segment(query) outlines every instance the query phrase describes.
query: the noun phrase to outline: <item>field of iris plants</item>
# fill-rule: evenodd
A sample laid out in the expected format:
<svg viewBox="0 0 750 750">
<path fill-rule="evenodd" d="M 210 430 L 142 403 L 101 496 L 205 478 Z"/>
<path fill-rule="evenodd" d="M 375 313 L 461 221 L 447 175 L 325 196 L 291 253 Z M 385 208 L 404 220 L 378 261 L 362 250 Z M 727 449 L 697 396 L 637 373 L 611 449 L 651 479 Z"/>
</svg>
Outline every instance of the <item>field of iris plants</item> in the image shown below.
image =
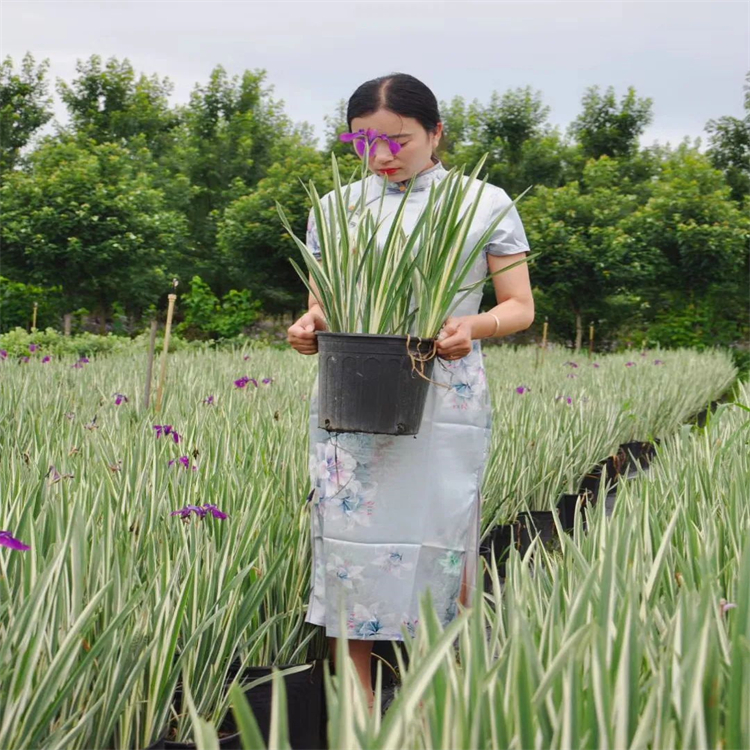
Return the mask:
<svg viewBox="0 0 750 750">
<path fill-rule="evenodd" d="M 322 748 L 491 748 L 750 747 L 750 384 L 741 382 L 729 356 L 719 351 L 659 350 L 593 356 L 500 347 L 486 348 L 485 367 L 493 403 L 493 442 L 484 478 L 482 532 L 513 521 L 520 511 L 551 510 L 561 493 L 575 493 L 585 473 L 628 441 L 660 441 L 649 470 L 620 484 L 611 516 L 592 502 L 552 549 L 536 541 L 522 554 L 512 547 L 501 578 L 492 564 L 487 589 L 443 631 L 426 596 L 395 697 L 385 714 L 369 713 L 352 667 L 340 658 L 338 675 L 328 675 L 323 631 L 304 622 L 310 576 L 308 426 L 307 408 L 317 361 L 291 351 L 256 348 L 226 352 L 195 348 L 172 354 L 162 411 L 143 408 L 144 354 L 137 352 L 62 361 L 38 349 L 23 357 L 0 356 L 0 740 L 1 748 L 300 747 L 292 717 L 316 702 L 314 690 L 295 693 L 294 678 L 316 671 L 325 690 L 325 715 L 316 707 Z M 728 393 L 701 428 L 685 420 Z M 254 667 L 290 667 L 261 684 Z M 272 705 L 258 708 L 252 696 L 274 685 Z"/>
</svg>

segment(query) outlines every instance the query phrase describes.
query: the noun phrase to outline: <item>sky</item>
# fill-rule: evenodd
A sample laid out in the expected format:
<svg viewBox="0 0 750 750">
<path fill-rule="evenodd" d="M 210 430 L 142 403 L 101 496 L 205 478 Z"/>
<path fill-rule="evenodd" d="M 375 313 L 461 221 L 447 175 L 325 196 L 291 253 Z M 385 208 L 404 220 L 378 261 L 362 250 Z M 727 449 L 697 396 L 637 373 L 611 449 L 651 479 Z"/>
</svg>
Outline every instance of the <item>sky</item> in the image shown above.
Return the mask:
<svg viewBox="0 0 750 750">
<path fill-rule="evenodd" d="M 176 0 L 119 1 L 93 0 L 1 0 L 0 5 L 0 54 L 18 66 L 28 50 L 36 60 L 49 59 L 48 77 L 57 121 L 67 123 L 67 115 L 53 83 L 60 77 L 69 83 L 76 75 L 76 62 L 95 54 L 129 60 L 137 73 L 169 78 L 174 85 L 171 103 L 186 103 L 195 84 L 205 84 L 214 66 L 221 64 L 231 77 L 245 70 L 266 70 L 265 82 L 293 122 L 311 124 L 321 147 L 326 117 L 364 81 L 393 72 L 409 73 L 427 84 L 439 101 L 449 102 L 455 96 L 487 103 L 492 92 L 530 85 L 551 109 L 549 121 L 564 130 L 580 111 L 582 96 L 589 85 L 614 86 L 618 100 L 632 85 L 639 96 L 653 99 L 653 121 L 640 140 L 643 146 L 700 137 L 706 146 L 705 122 L 726 115 L 743 117 L 743 79 L 750 67 L 750 0 L 617 2 L 613 0 L 522 2 L 458 0 L 416 2 L 379 0 L 372 2 Z M 51 123 L 42 132 L 54 132 Z"/>
</svg>

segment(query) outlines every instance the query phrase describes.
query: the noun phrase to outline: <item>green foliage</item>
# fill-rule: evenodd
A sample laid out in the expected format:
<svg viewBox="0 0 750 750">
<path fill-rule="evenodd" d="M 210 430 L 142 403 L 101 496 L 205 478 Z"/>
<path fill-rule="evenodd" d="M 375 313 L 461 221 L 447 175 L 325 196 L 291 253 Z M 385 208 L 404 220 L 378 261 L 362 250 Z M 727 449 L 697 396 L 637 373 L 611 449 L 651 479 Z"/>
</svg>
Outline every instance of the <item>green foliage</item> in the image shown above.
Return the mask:
<svg viewBox="0 0 750 750">
<path fill-rule="evenodd" d="M 0 66 L 0 179 L 21 161 L 21 149 L 28 145 L 33 135 L 52 118 L 52 99 L 48 94 L 48 85 L 44 78 L 50 62 L 46 59 L 35 69 L 34 57 L 28 51 L 23 59 L 20 72 L 14 72 L 12 57 L 7 56 Z"/>
<path fill-rule="evenodd" d="M 38 327 L 54 325 L 66 313 L 90 311 L 119 333 L 164 309 L 171 279 L 199 277 L 218 298 L 195 302 L 204 320 L 190 335 L 223 335 L 241 331 L 254 299 L 270 314 L 295 313 L 304 307 L 307 294 L 288 259 L 303 262 L 299 249 L 280 222 L 275 204 L 280 203 L 295 233 L 303 238 L 311 205 L 303 186 L 313 180 L 323 193 L 333 189 L 329 154 L 336 154 L 345 180 L 359 168 L 359 158 L 337 136 L 346 129 L 346 100 L 340 100 L 327 118 L 322 151 L 317 150 L 309 124 L 290 122 L 261 69 L 230 76 L 220 64 L 195 86 L 186 105 L 170 106 L 171 81 L 135 71 L 128 60 L 93 55 L 78 63 L 72 80 L 57 84 L 71 123 L 33 144 L 34 137 L 51 116 L 46 60 L 37 65 L 29 53 L 18 66 L 8 56 L 0 70 L 0 184 L 3 285 L 0 330 L 30 326 L 34 289 L 59 289 L 59 307 L 49 291 L 39 309 Z M 713 320 L 737 321 L 722 328 L 721 339 L 741 338 L 747 298 L 750 120 L 722 116 L 708 122 L 709 150 L 702 156 L 693 146 L 639 148 L 638 139 L 652 118 L 652 100 L 638 97 L 632 87 L 618 100 L 612 87 L 586 89 L 577 118 L 564 133 L 549 123 L 550 109 L 539 92 L 527 86 L 491 93 L 487 100 L 439 102 L 444 132 L 437 152 L 446 169 L 477 162 L 482 154 L 489 153 L 484 169 L 489 182 L 502 187 L 513 197 L 534 186 L 520 211 L 533 248 L 547 255 L 531 272 L 539 322 L 548 314 L 554 322 L 552 337 L 572 338 L 577 320 L 596 322 L 599 340 L 630 329 L 644 332 L 674 305 L 677 318 L 659 332 L 676 340 L 691 339 L 690 304 Z M 486 303 L 494 305 L 494 288 L 487 285 Z M 745 86 L 745 107 L 750 109 L 750 87 Z"/>
<path fill-rule="evenodd" d="M 705 129 L 709 132 L 709 146 L 708 153 L 714 166 L 722 171 L 732 191 L 732 198 L 740 203 L 750 196 L 750 71 L 745 78 L 744 108 L 746 113 L 743 119 L 726 116 L 708 122 Z"/>
<path fill-rule="evenodd" d="M 35 301 L 38 305 L 36 323 L 38 329 L 56 324 L 62 314 L 62 286 L 48 288 L 12 281 L 0 275 L 0 332 L 7 331 L 15 327 L 30 327 L 33 321 L 33 308 Z"/>
<path fill-rule="evenodd" d="M 12 330 L 0 335 L 0 349 L 7 350 L 9 358 L 29 355 L 29 345 L 34 344 L 40 348 L 32 355 L 39 358 L 47 354 L 58 357 L 100 356 L 104 354 L 125 353 L 135 350 L 147 350 L 149 341 L 149 332 L 144 332 L 133 338 L 113 334 L 99 335 L 86 332 L 76 335 L 66 336 L 51 327 L 31 333 L 17 326 Z M 190 344 L 171 331 L 169 352 L 177 351 L 189 348 Z M 163 349 L 163 332 L 158 332 L 156 339 L 156 351 Z"/>
<path fill-rule="evenodd" d="M 232 337 L 237 336 L 245 328 L 249 326 L 257 319 L 261 304 L 258 300 L 254 300 L 249 290 L 231 290 L 219 301 L 210 288 L 199 276 L 194 276 L 191 281 L 191 290 L 181 298 L 181 306 L 185 319 L 175 327 L 175 331 L 186 334 L 187 338 Z"/>
<path fill-rule="evenodd" d="M 580 145 L 586 157 L 597 159 L 602 156 L 629 156 L 637 150 L 639 137 L 652 120 L 652 100 L 648 98 L 638 98 L 634 88 L 630 86 L 618 105 L 612 85 L 602 95 L 597 85 L 588 88 L 583 98 L 583 111 L 572 124 L 570 130 Z"/>
<path fill-rule="evenodd" d="M 273 164 L 253 192 L 238 198 L 225 211 L 218 230 L 218 245 L 221 255 L 230 257 L 234 276 L 261 301 L 265 310 L 274 313 L 290 309 L 297 310 L 305 305 L 306 295 L 290 262 L 290 256 L 298 263 L 302 262 L 301 253 L 280 222 L 276 208 L 276 200 L 281 204 L 296 234 L 304 238 L 310 209 L 305 187 L 313 179 L 321 196 L 333 189 L 333 174 L 320 153 L 309 147 L 299 147 L 294 153 Z M 362 166 L 356 154 L 350 153 L 339 158 L 340 166 L 345 180 Z"/>
<path fill-rule="evenodd" d="M 166 209 L 162 192 L 152 184 L 153 159 L 145 149 L 135 160 L 126 148 L 112 143 L 50 138 L 29 156 L 30 171 L 11 173 L 0 189 L 4 219 L 0 228 L 3 245 L 3 266 L 7 276 L 41 285 L 61 284 L 66 306 L 106 310 L 116 300 L 135 314 L 157 300 L 168 286 L 168 280 L 178 265 L 178 250 L 186 245 L 184 217 Z"/>
</svg>

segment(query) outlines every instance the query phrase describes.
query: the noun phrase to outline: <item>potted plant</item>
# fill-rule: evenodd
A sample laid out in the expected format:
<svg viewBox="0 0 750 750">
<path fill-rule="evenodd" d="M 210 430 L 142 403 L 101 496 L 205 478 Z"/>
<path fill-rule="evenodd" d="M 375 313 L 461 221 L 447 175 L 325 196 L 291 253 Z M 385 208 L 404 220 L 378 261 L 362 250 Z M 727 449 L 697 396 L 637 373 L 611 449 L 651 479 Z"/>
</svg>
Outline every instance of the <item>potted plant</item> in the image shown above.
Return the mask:
<svg viewBox="0 0 750 750">
<path fill-rule="evenodd" d="M 405 207 L 414 183 L 412 179 L 395 215 L 383 248 L 379 247 L 378 233 L 386 190 L 384 182 L 376 215 L 366 206 L 367 190 L 361 189 L 358 204 L 350 205 L 351 180 L 343 190 L 336 156 L 331 154 L 334 189 L 329 199 L 327 215 L 313 183 L 306 189 L 311 199 L 322 255 L 320 262 L 295 234 L 278 201 L 277 208 L 283 224 L 301 251 L 306 272 L 290 257 L 294 269 L 325 312 L 328 331 L 317 333 L 320 362 L 319 389 L 319 427 L 330 431 L 414 435 L 419 429 L 436 351 L 436 337 L 448 317 L 467 294 L 484 283 L 486 278 L 464 285 L 465 280 L 490 237 L 514 202 L 494 220 L 467 254 L 463 250 L 487 180 L 483 179 L 474 199 L 467 196 L 488 155 L 483 155 L 467 180 L 462 167 L 451 169 L 444 179 L 431 185 L 428 201 L 409 236 L 402 229 Z M 368 143 L 361 171 L 364 186 L 370 148 Z M 510 270 L 528 257 L 497 272 Z M 464 202 L 468 210 L 458 216 Z"/>
</svg>

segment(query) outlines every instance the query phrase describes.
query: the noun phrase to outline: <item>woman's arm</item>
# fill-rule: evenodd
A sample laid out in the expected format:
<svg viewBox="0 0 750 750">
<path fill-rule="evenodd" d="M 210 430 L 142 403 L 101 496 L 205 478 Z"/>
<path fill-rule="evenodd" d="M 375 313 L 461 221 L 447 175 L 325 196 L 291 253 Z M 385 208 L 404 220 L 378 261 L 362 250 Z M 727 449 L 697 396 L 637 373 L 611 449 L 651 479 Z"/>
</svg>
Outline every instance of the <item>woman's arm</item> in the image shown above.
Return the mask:
<svg viewBox="0 0 750 750">
<path fill-rule="evenodd" d="M 534 305 L 527 263 L 522 263 L 512 269 L 492 277 L 498 304 L 486 313 L 448 318 L 438 337 L 437 351 L 439 356 L 450 359 L 466 356 L 472 349 L 471 340 L 504 336 L 528 328 L 534 320 Z M 495 272 L 525 258 L 526 252 L 507 255 L 497 256 L 488 254 L 487 259 L 490 273 Z"/>
<path fill-rule="evenodd" d="M 471 321 L 471 339 L 505 336 L 529 328 L 534 321 L 535 311 L 527 263 L 523 263 L 510 270 L 492 277 L 498 304 L 488 311 L 499 318 L 500 325 L 496 333 L 497 322 L 491 315 L 484 313 L 464 317 Z M 526 256 L 526 252 L 517 254 L 497 256 L 488 254 L 487 258 L 490 274 L 514 263 Z"/>
</svg>

